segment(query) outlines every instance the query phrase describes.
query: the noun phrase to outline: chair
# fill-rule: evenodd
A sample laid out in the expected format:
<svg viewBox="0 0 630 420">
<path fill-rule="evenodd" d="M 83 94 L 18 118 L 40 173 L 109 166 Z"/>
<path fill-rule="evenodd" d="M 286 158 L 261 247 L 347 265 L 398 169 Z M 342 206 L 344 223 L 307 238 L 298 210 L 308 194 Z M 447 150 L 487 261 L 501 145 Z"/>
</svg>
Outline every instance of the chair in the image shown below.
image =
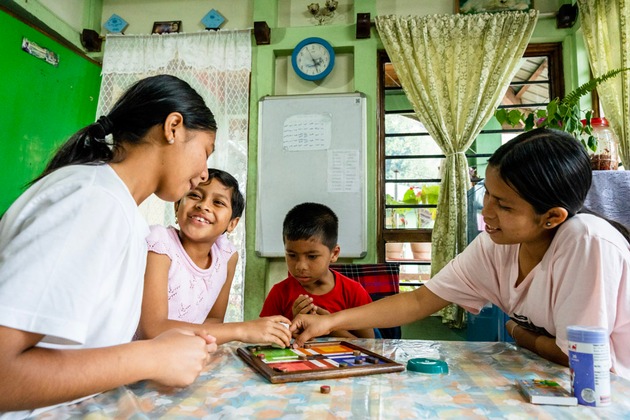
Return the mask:
<svg viewBox="0 0 630 420">
<path fill-rule="evenodd" d="M 331 264 L 330 268 L 335 271 L 362 284 L 371 297 L 374 302 L 384 297 L 399 293 L 399 281 L 400 265 L 397 263 L 378 263 L 376 264 Z M 375 329 L 375 334 L 381 333 L 381 338 L 400 339 L 402 335 L 400 326 L 395 327 Z"/>
</svg>

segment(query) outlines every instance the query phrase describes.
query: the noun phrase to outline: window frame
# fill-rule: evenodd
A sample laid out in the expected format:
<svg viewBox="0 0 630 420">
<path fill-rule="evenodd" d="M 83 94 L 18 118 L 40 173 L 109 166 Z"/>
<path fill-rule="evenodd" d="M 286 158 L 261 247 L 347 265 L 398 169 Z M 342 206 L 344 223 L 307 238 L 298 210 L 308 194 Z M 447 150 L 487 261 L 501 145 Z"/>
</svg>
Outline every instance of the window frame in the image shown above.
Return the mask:
<svg viewBox="0 0 630 420">
<path fill-rule="evenodd" d="M 386 262 L 386 242 L 431 242 L 433 229 L 429 228 L 403 229 L 389 229 L 385 227 L 385 215 L 386 211 L 385 194 L 386 179 L 385 166 L 385 114 L 385 91 L 389 88 L 385 88 L 385 64 L 391 62 L 385 50 L 377 50 L 377 57 L 377 140 L 377 180 L 376 184 L 377 192 L 377 258 L 379 262 Z M 562 50 L 562 43 L 531 43 L 526 49 L 522 57 L 535 57 L 546 56 L 548 60 L 548 74 L 550 99 L 564 96 L 564 76 Z M 431 262 L 416 261 L 412 262 L 402 262 L 402 264 L 423 265 L 430 265 Z M 522 130 L 509 129 L 500 132 L 521 132 Z M 481 133 L 487 133 L 496 132 L 496 130 L 481 131 Z M 425 180 L 435 182 L 441 182 L 441 180 Z M 420 285 L 413 282 L 409 285 Z M 420 208 L 423 205 L 415 205 Z"/>
</svg>

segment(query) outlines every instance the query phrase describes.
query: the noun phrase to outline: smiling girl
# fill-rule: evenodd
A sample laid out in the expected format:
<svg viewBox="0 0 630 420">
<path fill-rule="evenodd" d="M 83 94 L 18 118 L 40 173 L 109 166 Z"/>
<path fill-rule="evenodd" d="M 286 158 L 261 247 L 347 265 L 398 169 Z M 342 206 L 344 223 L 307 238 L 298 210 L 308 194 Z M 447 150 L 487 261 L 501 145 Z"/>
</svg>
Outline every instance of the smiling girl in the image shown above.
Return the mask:
<svg viewBox="0 0 630 420">
<path fill-rule="evenodd" d="M 151 233 L 147 239 L 149 249 L 142 309 L 138 335 L 143 338 L 151 338 L 171 328 L 182 328 L 194 331 L 203 330 L 215 336 L 218 344 L 236 340 L 249 343 L 274 343 L 283 347 L 288 346 L 291 338 L 287 328 L 280 323 L 289 324 L 289 320 L 281 316 L 262 318 L 246 322 L 223 323 L 239 254 L 227 236 L 237 225 L 244 208 L 244 198 L 240 192 L 237 180 L 227 172 L 216 169 L 208 169 L 208 179 L 191 190 L 180 200 L 175 203 L 176 219 L 180 229 L 156 225 L 151 227 Z"/>
<path fill-rule="evenodd" d="M 630 379 L 630 288 L 628 284 L 630 269 L 630 250 L 626 229 L 613 227 L 608 221 L 594 215 L 578 213 L 590 188 L 592 175 L 588 155 L 580 143 L 566 133 L 538 128 L 518 136 L 499 148 L 489 160 L 485 183 L 486 189 L 482 214 L 487 227 L 468 247 L 422 287 L 413 292 L 396 295 L 365 306 L 325 316 L 298 315 L 290 330 L 304 330 L 295 343 L 300 345 L 310 338 L 338 328 L 391 327 L 427 317 L 452 302 L 475 314 L 490 301 L 511 317 L 506 327 L 517 343 L 556 363 L 568 366 L 568 345 L 566 327 L 570 325 L 605 327 L 609 335 L 613 372 Z"/>
</svg>

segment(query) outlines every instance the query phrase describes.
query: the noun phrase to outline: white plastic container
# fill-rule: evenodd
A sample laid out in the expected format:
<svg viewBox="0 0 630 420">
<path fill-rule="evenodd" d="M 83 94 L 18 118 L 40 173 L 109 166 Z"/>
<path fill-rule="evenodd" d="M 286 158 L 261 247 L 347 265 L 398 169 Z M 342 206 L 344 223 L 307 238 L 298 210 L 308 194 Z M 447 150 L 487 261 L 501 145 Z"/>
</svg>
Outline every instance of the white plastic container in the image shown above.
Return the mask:
<svg viewBox="0 0 630 420">
<path fill-rule="evenodd" d="M 597 407 L 606 406 L 611 403 L 610 378 L 610 368 L 611 368 L 608 333 L 604 328 L 577 326 L 568 326 L 567 331 L 569 346 L 569 361 L 571 376 L 571 387 L 573 395 L 577 398 L 578 404 Z"/>
</svg>

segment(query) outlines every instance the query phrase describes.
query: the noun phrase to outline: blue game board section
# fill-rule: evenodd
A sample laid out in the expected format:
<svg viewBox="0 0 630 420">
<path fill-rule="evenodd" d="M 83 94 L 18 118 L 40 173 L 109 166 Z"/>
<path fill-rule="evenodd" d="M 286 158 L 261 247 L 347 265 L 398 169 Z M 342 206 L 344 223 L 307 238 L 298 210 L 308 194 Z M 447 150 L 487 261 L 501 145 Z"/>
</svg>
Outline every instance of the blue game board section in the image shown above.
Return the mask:
<svg viewBox="0 0 630 420">
<path fill-rule="evenodd" d="M 219 29 L 221 25 L 225 22 L 225 18 L 216 10 L 212 9 L 204 16 L 201 22 L 205 25 L 206 29 Z"/>
<path fill-rule="evenodd" d="M 104 26 L 109 32 L 114 33 L 121 33 L 125 28 L 128 24 L 123 18 L 116 14 L 112 14 L 112 16 L 105 22 Z"/>
</svg>

